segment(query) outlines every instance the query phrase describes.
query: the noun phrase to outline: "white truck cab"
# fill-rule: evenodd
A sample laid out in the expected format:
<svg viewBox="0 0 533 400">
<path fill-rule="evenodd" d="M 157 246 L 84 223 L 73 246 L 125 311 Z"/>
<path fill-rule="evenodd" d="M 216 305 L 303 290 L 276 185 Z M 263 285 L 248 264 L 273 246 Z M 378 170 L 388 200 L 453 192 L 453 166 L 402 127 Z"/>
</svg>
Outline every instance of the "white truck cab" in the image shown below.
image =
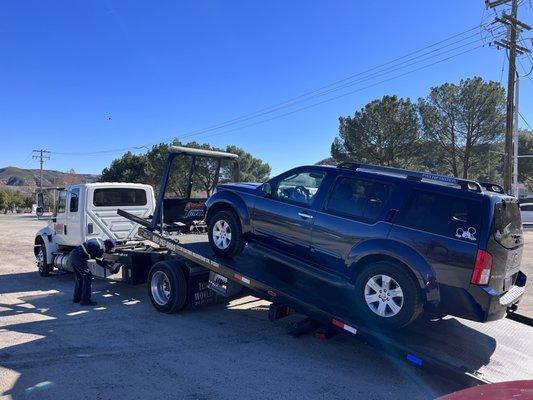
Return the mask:
<svg viewBox="0 0 533 400">
<path fill-rule="evenodd" d="M 153 188 L 149 185 L 130 183 L 91 183 L 85 184 L 70 185 L 60 190 L 54 214 L 46 226 L 37 232 L 35 240 L 35 253 L 40 274 L 47 276 L 53 267 L 69 270 L 66 255 L 75 247 L 92 238 L 110 239 L 119 243 L 123 243 L 137 239 L 136 235 L 139 225 L 132 221 L 118 215 L 117 209 L 122 209 L 139 217 L 146 218 L 153 214 L 155 203 Z"/>
</svg>

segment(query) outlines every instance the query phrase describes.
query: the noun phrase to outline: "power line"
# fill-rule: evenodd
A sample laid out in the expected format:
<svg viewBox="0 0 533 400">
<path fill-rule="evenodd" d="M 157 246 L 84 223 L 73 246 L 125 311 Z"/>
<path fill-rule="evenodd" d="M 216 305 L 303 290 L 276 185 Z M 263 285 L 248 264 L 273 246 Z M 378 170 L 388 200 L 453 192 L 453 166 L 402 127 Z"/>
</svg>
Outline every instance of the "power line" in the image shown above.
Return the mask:
<svg viewBox="0 0 533 400">
<path fill-rule="evenodd" d="M 526 119 L 524 118 L 520 112 L 518 112 L 518 113 L 520 117 L 526 125 L 527 125 L 529 129 L 533 131 L 533 129 Z"/>
<path fill-rule="evenodd" d="M 461 48 L 479 42 L 481 39 L 450 49 L 438 54 L 410 63 L 409 62 L 417 59 L 478 35 L 477 33 L 468 37 L 414 57 L 395 65 L 392 65 L 384 69 L 379 70 L 367 76 L 363 76 L 386 65 L 392 64 L 397 61 L 415 53 L 419 53 L 422 49 L 405 56 L 396 59 L 392 61 L 340 80 L 316 90 L 307 93 L 275 105 L 264 108 L 255 112 L 249 113 L 236 118 L 201 129 L 191 131 L 182 135 L 178 135 L 178 137 L 188 137 L 216 130 L 265 115 L 304 102 L 323 96 L 332 92 L 337 91 L 361 82 L 367 81 L 375 77 L 383 76 L 387 73 L 393 72 L 399 68 L 404 68 Z M 435 46 L 436 44 L 426 47 L 424 49 Z M 352 80 L 356 77 L 361 77 L 354 81 Z M 439 41 L 438 44 L 444 41 Z"/>
<path fill-rule="evenodd" d="M 499 82 L 501 86 L 501 84 L 503 80 L 503 76 L 505 67 L 505 61 L 507 57 L 507 56 L 506 52 L 504 52 L 502 65 L 501 70 L 500 78 Z"/>
<path fill-rule="evenodd" d="M 520 59 L 518 59 L 518 61 L 524 71 L 524 75 L 521 75 L 520 78 L 524 77 L 528 77 L 533 71 L 533 63 L 532 65 L 529 71 L 530 72 L 526 72 L 527 70 Z"/>
<path fill-rule="evenodd" d="M 200 129 L 193 130 L 177 137 L 181 139 L 201 135 L 227 127 L 238 124 L 277 112 L 287 108 L 291 108 L 301 103 L 308 102 L 316 98 L 325 96 L 332 93 L 397 71 L 441 56 L 476 43 L 484 39 L 478 39 L 456 47 L 439 52 L 440 51 L 479 35 L 479 33 L 475 33 L 462 38 L 461 37 L 485 25 L 481 24 L 474 27 L 407 54 L 366 70 L 349 76 L 287 100 L 235 118 Z M 67 153 L 53 152 L 59 155 L 98 155 L 130 150 L 137 150 L 147 146 L 134 146 L 130 147 L 90 152 Z M 294 113 L 352 93 L 363 89 L 356 89 L 355 91 L 324 101 L 283 114 L 280 117 Z M 367 88 L 413 72 L 427 67 L 426 66 L 365 87 Z M 436 47 L 453 39 L 458 39 L 452 42 L 436 48 Z M 262 123 L 279 117 L 274 117 L 266 120 L 258 121 Z M 496 35 L 501 35 L 502 31 L 497 31 Z M 253 126 L 253 123 L 243 127 Z M 491 33 L 494 37 L 494 32 L 490 29 Z M 464 54 L 470 50 L 457 54 Z M 445 59 L 456 57 L 452 56 Z"/>
<path fill-rule="evenodd" d="M 113 149 L 96 151 L 90 152 L 58 152 L 52 151 L 49 153 L 56 155 L 63 155 L 74 156 L 89 155 L 87 156 L 94 155 L 102 155 L 109 154 L 126 151 L 131 150 L 139 150 L 145 147 L 146 146 L 133 146 L 131 147 L 117 148 Z"/>
<path fill-rule="evenodd" d="M 355 93 L 378 85 L 387 82 L 430 67 L 437 64 L 473 51 L 483 47 L 485 46 L 481 45 L 470 49 L 424 66 L 415 69 L 369 85 L 336 96 L 301 108 L 266 119 L 225 131 L 218 132 L 202 137 L 206 138 L 218 135 L 232 132 L 264 123 L 280 118 L 305 110 L 312 108 L 317 106 Z"/>
<path fill-rule="evenodd" d="M 268 110 L 261 113 L 257 113 L 251 116 L 223 124 L 220 124 L 209 128 L 196 130 L 182 135 L 178 135 L 178 138 L 185 138 L 197 136 L 244 122 L 298 105 L 329 94 L 381 77 L 385 76 L 398 71 L 433 59 L 480 42 L 482 40 L 480 39 L 470 42 L 439 53 L 416 61 L 405 64 L 407 62 L 411 60 L 411 59 L 389 68 L 378 71 L 371 75 L 360 78 L 354 81 L 349 82 L 315 94 L 293 103 Z"/>
<path fill-rule="evenodd" d="M 31 150 L 23 160 L 21 164 L 20 164 L 23 168 L 28 167 L 32 159 L 33 153 Z"/>
</svg>

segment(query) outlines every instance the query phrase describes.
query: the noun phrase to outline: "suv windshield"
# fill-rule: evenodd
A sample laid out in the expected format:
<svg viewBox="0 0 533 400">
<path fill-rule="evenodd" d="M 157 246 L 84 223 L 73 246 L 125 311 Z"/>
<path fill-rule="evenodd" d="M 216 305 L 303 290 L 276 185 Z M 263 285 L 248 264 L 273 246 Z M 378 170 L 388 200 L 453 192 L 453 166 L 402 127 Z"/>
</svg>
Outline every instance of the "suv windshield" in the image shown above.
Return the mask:
<svg viewBox="0 0 533 400">
<path fill-rule="evenodd" d="M 495 205 L 494 232 L 495 240 L 503 246 L 507 248 L 515 247 L 521 243 L 522 229 L 522 225 L 519 206 L 516 200 L 505 200 Z"/>
</svg>

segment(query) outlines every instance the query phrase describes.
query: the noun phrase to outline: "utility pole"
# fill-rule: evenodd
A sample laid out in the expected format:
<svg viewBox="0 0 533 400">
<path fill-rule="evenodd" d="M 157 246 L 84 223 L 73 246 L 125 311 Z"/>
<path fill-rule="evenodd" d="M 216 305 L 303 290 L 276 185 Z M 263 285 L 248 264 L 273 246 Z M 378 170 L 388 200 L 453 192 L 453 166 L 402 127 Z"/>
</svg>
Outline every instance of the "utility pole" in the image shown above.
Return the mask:
<svg viewBox="0 0 533 400">
<path fill-rule="evenodd" d="M 50 151 L 45 150 L 41 149 L 39 150 L 33 150 L 34 155 L 32 156 L 34 160 L 35 159 L 39 160 L 40 166 L 40 183 L 39 185 L 40 193 L 42 193 L 42 188 L 43 170 L 43 166 L 44 160 L 48 159 L 49 161 L 50 157 L 50 156 L 46 155 L 50 153 Z"/>
<path fill-rule="evenodd" d="M 513 152 L 513 163 L 512 174 L 513 180 L 512 184 L 513 192 L 512 190 L 513 196 L 518 197 L 518 147 L 519 143 L 518 124 L 518 118 L 519 96 L 519 77 L 517 73 L 516 77 L 515 88 L 515 97 L 514 101 L 515 103 L 513 119 L 513 146 L 512 144 Z"/>
<path fill-rule="evenodd" d="M 494 0 L 496 1 L 485 0 L 486 8 L 493 8 L 511 3 L 511 14 L 502 13 L 501 17 L 496 17 L 494 22 L 499 23 L 507 27 L 508 33 L 508 38 L 494 41 L 493 43 L 498 48 L 504 48 L 508 52 L 508 58 L 509 62 L 508 69 L 507 94 L 506 111 L 505 146 L 504 169 L 503 167 L 504 189 L 508 194 L 511 190 L 511 186 L 513 150 L 513 137 L 515 121 L 514 113 L 518 113 L 518 106 L 515 101 L 516 60 L 517 54 L 520 55 L 530 51 L 528 49 L 518 45 L 517 41 L 522 30 L 531 30 L 530 26 L 518 20 L 518 0 Z"/>
</svg>

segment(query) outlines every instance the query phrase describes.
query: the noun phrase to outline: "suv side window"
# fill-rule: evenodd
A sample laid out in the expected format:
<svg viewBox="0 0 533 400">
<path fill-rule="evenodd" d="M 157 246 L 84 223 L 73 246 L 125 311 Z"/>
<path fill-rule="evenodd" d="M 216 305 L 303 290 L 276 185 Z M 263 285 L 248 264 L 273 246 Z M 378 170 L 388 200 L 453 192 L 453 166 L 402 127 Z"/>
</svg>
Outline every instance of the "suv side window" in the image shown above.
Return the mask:
<svg viewBox="0 0 533 400">
<path fill-rule="evenodd" d="M 75 188 L 71 190 L 70 202 L 69 211 L 72 212 L 77 212 L 79 207 L 79 198 L 80 190 L 79 188 Z"/>
<path fill-rule="evenodd" d="M 393 191 L 393 185 L 375 181 L 369 181 L 346 177 L 340 177 L 336 181 L 324 211 L 334 214 L 360 220 L 367 222 L 375 222 L 382 213 Z"/>
<path fill-rule="evenodd" d="M 445 236 L 466 239 L 470 241 L 476 241 L 479 230 L 480 222 L 480 205 L 478 201 L 418 190 L 412 190 L 408 197 L 406 202 L 399 211 L 394 219 L 393 223 L 416 229 Z"/>
<path fill-rule="evenodd" d="M 325 172 L 302 172 L 285 177 L 279 182 L 274 193 L 273 197 L 279 200 L 306 205 L 311 205 L 314 198 L 325 176 Z"/>
</svg>

